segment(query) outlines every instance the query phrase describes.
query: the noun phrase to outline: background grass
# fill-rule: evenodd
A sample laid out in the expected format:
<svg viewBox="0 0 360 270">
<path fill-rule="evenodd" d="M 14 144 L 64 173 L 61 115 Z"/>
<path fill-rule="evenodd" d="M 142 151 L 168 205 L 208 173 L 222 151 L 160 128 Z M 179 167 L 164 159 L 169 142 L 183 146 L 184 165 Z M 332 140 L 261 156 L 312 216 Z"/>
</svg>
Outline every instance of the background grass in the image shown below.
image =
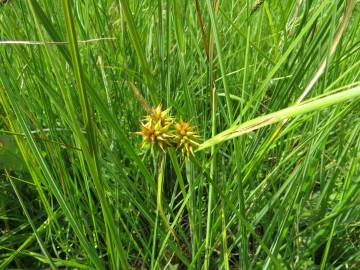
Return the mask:
<svg viewBox="0 0 360 270">
<path fill-rule="evenodd" d="M 0 167 L 0 269 L 360 269 L 360 112 L 359 108 L 360 56 L 360 2 L 356 0 L 236 1 L 119 0 L 81 1 L 10 0 L 0 2 L 0 98 L 1 102 Z M 152 106 L 162 103 L 164 108 L 171 107 L 174 118 L 190 121 L 196 128 L 205 147 L 192 158 L 182 159 L 175 148 L 163 153 L 146 152 L 140 148 L 141 138 L 134 134 L 146 112 L 140 95 Z M 247 134 L 226 141 L 223 137 L 207 140 L 225 130 L 238 130 L 245 126 Z M 264 126 L 264 118 L 252 119 L 290 107 L 281 113 L 280 124 Z M 318 103 L 306 114 L 292 113 L 298 109 L 292 106 L 311 99 Z M 323 95 L 332 98 L 332 106 L 324 107 Z"/>
</svg>

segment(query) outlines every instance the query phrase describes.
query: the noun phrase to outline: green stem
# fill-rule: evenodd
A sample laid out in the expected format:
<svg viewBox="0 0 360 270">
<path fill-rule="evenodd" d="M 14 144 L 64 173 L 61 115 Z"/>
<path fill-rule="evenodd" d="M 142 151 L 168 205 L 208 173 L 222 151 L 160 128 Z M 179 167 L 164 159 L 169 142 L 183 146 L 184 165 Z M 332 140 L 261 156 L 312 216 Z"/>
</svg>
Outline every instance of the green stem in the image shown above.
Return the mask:
<svg viewBox="0 0 360 270">
<path fill-rule="evenodd" d="M 176 241 L 178 241 L 178 240 L 173 229 L 171 227 L 167 219 L 162 206 L 162 192 L 163 178 L 164 172 L 165 156 L 162 156 L 159 161 L 157 185 L 157 210 L 159 213 L 166 227 L 171 233 Z"/>
</svg>

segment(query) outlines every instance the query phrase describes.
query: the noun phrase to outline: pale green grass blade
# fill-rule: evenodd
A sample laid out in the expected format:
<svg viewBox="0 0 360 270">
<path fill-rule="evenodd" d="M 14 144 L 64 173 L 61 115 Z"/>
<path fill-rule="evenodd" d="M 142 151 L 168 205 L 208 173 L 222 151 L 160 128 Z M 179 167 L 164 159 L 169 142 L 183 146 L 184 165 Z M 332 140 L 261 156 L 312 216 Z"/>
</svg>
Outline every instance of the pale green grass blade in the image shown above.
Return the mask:
<svg viewBox="0 0 360 270">
<path fill-rule="evenodd" d="M 260 128 L 283 120 L 289 118 L 328 107 L 335 104 L 358 98 L 360 95 L 360 87 L 354 87 L 354 88 L 335 94 L 312 101 L 308 102 L 303 102 L 298 105 L 287 108 L 274 113 L 268 114 L 246 122 L 238 126 L 231 128 L 220 133 L 202 143 L 196 151 L 200 151 L 211 146 L 242 135 L 258 129 Z"/>
</svg>

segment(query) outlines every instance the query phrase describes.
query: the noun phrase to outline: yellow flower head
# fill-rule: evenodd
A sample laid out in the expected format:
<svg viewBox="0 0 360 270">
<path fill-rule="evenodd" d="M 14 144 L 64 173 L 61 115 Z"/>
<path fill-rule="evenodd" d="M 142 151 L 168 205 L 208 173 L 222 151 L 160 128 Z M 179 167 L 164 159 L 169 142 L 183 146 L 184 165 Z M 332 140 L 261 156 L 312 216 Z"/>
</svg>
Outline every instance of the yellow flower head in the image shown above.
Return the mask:
<svg viewBox="0 0 360 270">
<path fill-rule="evenodd" d="M 194 149 L 198 144 L 196 141 L 199 136 L 195 132 L 193 127 L 188 123 L 183 121 L 184 120 L 180 120 L 175 126 L 176 130 L 175 137 L 175 142 L 177 146 L 177 147 L 181 152 L 183 157 L 185 156 L 194 155 Z"/>
<path fill-rule="evenodd" d="M 173 123 L 173 118 L 169 115 L 170 109 L 162 111 L 161 109 L 161 105 L 156 106 L 158 107 L 152 109 L 151 113 L 145 117 L 145 118 L 141 123 L 141 131 L 137 132 L 137 134 L 143 137 L 142 147 L 145 148 L 151 147 L 149 148 L 155 147 L 159 148 L 164 151 L 166 147 L 170 146 L 173 139 L 173 135 L 171 129 L 170 129 Z"/>
<path fill-rule="evenodd" d="M 160 103 L 157 107 L 152 109 L 150 114 L 145 117 L 145 120 L 149 122 L 153 122 L 155 123 L 160 122 L 162 126 L 168 126 L 172 124 L 173 124 L 173 119 L 169 114 L 171 108 L 165 109 L 167 110 L 162 111 L 162 106 Z"/>
</svg>

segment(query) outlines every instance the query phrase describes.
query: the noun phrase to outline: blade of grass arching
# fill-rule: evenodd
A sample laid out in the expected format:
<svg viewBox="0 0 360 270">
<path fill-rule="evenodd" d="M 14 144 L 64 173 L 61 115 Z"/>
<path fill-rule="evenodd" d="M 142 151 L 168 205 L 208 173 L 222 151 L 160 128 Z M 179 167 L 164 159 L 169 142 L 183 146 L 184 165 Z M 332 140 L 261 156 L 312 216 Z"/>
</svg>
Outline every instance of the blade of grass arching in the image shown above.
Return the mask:
<svg viewBox="0 0 360 270">
<path fill-rule="evenodd" d="M 54 263 L 43 243 L 32 220 L 28 211 L 27 210 L 26 206 L 23 201 L 22 197 L 19 192 L 15 184 L 11 178 L 8 172 L 5 170 L 6 177 L 7 179 L 10 183 L 13 188 L 16 195 L 25 215 L 33 231 L 41 250 L 47 259 L 47 261 L 52 269 L 58 269 L 54 264 Z"/>
<path fill-rule="evenodd" d="M 29 64 L 28 69 L 32 71 L 34 81 L 39 85 L 46 94 L 55 106 L 64 122 L 70 126 L 76 135 L 75 137 L 82 141 L 82 130 L 78 124 L 74 111 L 74 107 L 67 93 L 67 91 L 64 87 L 62 80 L 63 80 L 58 68 L 59 64 L 57 61 L 57 56 L 53 50 L 47 46 L 44 46 L 45 49 L 51 64 L 57 68 L 51 69 L 57 79 L 61 90 L 64 101 L 62 101 L 60 95 L 55 90 L 56 86 L 53 86 L 50 81 L 43 80 L 43 71 L 35 66 Z M 93 197 L 90 195 L 89 182 L 87 178 L 87 170 L 84 165 L 83 156 L 79 154 L 80 163 L 84 173 L 86 190 L 89 200 L 90 210 L 93 204 Z M 33 13 L 37 29 L 39 29 L 38 33 L 41 37 L 42 40 L 45 40 L 37 21 L 36 12 L 34 11 L 34 7 L 30 6 L 30 8 Z M 26 59 L 28 57 L 25 52 L 27 52 L 18 47 L 15 47 L 17 52 Z M 95 229 L 92 231 L 97 232 L 94 212 L 90 211 Z M 69 174 L 63 173 L 59 177 L 69 179 Z M 51 120 L 48 124 L 51 129 Z M 69 193 L 74 194 L 78 193 L 77 191 Z M 98 239 L 97 234 L 95 234 L 95 239 Z M 59 159 L 55 158 L 53 160 L 57 161 Z M 43 96 L 42 91 L 39 95 Z M 67 168 L 63 171 L 68 172 Z M 55 31 L 48 30 L 52 33 Z M 41 59 L 45 59 L 44 55 Z M 50 109 L 52 106 L 48 105 Z M 69 198 L 75 198 L 73 196 Z M 40 49 L 39 53 L 41 53 Z"/>
<path fill-rule="evenodd" d="M 120 127 L 113 115 L 109 112 L 108 107 L 104 104 L 99 95 L 93 88 L 90 84 L 88 79 L 84 76 L 85 84 L 97 108 L 103 116 L 110 124 L 114 130 L 118 138 L 121 142 L 120 147 L 133 159 L 148 182 L 151 187 L 155 190 L 154 182 L 151 175 L 149 171 L 144 164 L 132 147 L 128 137 Z M 40 21 L 51 38 L 55 40 L 60 40 L 59 36 L 44 12 L 35 0 L 29 0 L 31 6 L 35 15 Z M 73 64 L 70 57 L 70 53 L 67 51 L 65 46 L 58 46 L 60 52 L 63 56 L 69 65 L 72 66 Z M 53 58 L 51 53 L 49 53 L 49 59 Z M 56 73 L 57 68 L 53 68 L 54 72 Z M 39 29 L 39 33 L 41 33 L 40 28 Z"/>
<path fill-rule="evenodd" d="M 28 237 L 27 237 L 17 249 L 12 251 L 11 255 L 4 259 L 0 265 L 0 270 L 2 270 L 7 269 L 8 265 L 19 255 L 26 249 L 26 247 L 30 245 L 36 238 L 35 232 L 34 232 Z M 50 217 L 42 223 L 36 230 L 36 233 L 39 235 L 48 227 L 51 221 Z M 55 218 L 58 218 L 60 211 L 55 211 L 54 214 Z"/>
<path fill-rule="evenodd" d="M 285 119 L 304 114 L 310 112 L 315 111 L 343 102 L 360 97 L 360 86 L 351 89 L 334 94 L 309 102 L 304 102 L 273 113 L 269 114 L 253 119 L 242 124 L 228 129 L 207 140 L 200 145 L 197 151 L 200 151 L 207 148 L 211 146 L 242 135 L 258 129 L 265 126 L 270 125 L 274 123 L 279 122 Z"/>
<path fill-rule="evenodd" d="M 45 27 L 53 41 L 57 42 L 61 42 L 63 41 L 60 37 L 56 31 L 52 26 L 51 20 L 49 18 L 42 9 L 39 4 L 36 0 L 28 0 L 29 3 L 32 8 L 32 10 L 36 15 L 36 16 L 41 22 Z M 64 46 L 60 45 L 57 46 L 57 47 L 68 61 L 70 60 L 70 55 L 69 53 Z"/>
<path fill-rule="evenodd" d="M 80 224 L 74 214 L 75 212 L 72 208 L 67 202 L 59 187 L 57 182 L 53 176 L 44 159 L 39 148 L 38 148 L 34 139 L 31 134 L 23 117 L 14 96 L 13 97 L 14 93 L 7 92 L 7 97 L 9 98 L 9 102 L 13 109 L 20 126 L 22 129 L 28 142 L 28 146 L 46 179 L 50 189 L 54 195 L 73 229 L 80 242 L 81 245 L 97 269 L 104 269 L 103 263 L 99 259 L 94 248 L 90 245 L 84 234 Z"/>
<path fill-rule="evenodd" d="M 78 121 L 77 114 L 73 103 L 71 94 L 65 86 L 64 86 L 62 77 L 65 76 L 58 67 L 60 65 L 58 57 L 55 50 L 47 45 L 44 46 L 50 64 L 53 68 L 51 69 L 54 74 L 61 92 L 64 101 L 66 112 L 61 114 L 61 116 L 70 127 L 75 134 L 74 138 L 77 145 L 85 145 L 85 138 L 83 135 L 82 130 Z M 32 0 L 29 0 L 28 3 L 35 22 L 35 25 L 42 40 L 45 40 L 43 32 L 39 24 L 42 23 L 47 32 L 54 40 L 59 40 L 59 37 L 55 29 L 52 27 L 51 22 L 38 4 Z M 87 170 L 85 164 L 84 157 L 80 152 L 78 156 L 80 166 L 83 172 L 86 192 L 88 194 L 90 209 L 93 205 L 93 198 L 90 193 L 89 183 Z M 73 66 L 69 53 L 64 45 L 59 50 L 71 67 Z M 57 93 L 54 90 L 53 93 L 49 93 L 51 87 L 43 86 L 46 92 L 51 100 L 56 100 Z M 38 80 L 39 84 L 44 86 L 43 76 L 39 73 Z M 94 228 L 98 225 L 96 225 L 94 212 L 90 211 Z M 60 104 L 63 102 L 55 102 L 56 105 L 60 112 L 64 112 Z M 95 232 L 95 239 L 98 239 L 98 236 Z M 38 74 L 37 70 L 34 74 Z"/>
<path fill-rule="evenodd" d="M 148 63 L 147 62 L 143 47 L 142 46 L 140 37 L 136 29 L 135 22 L 132 13 L 130 9 L 128 0 L 119 0 L 120 6 L 123 8 L 120 10 L 125 16 L 131 39 L 131 41 L 134 47 L 142 69 L 144 73 L 145 79 L 150 92 L 150 96 L 153 104 L 159 104 L 160 100 L 156 92 L 155 84 L 153 81 L 151 71 Z"/>
<path fill-rule="evenodd" d="M 210 16 L 212 31 L 214 38 L 217 55 L 220 68 L 222 79 L 225 95 L 226 102 L 229 121 L 228 125 L 231 126 L 233 123 L 234 118 L 233 115 L 233 109 L 232 102 L 230 96 L 230 92 L 228 88 L 225 69 L 222 54 L 222 49 L 219 38 L 218 29 L 217 23 L 215 17 L 215 13 L 211 4 L 210 0 L 206 1 L 208 11 Z M 245 219 L 245 206 L 244 193 L 243 189 L 241 168 L 240 145 L 238 140 L 233 141 L 235 156 L 237 162 L 236 171 L 237 173 L 236 178 L 238 185 L 238 197 L 240 209 L 241 214 L 243 215 L 243 219 Z M 244 269 L 248 269 L 248 254 L 247 235 L 246 228 L 243 224 L 243 222 L 239 222 L 239 229 L 241 237 L 240 256 L 239 261 Z"/>
<path fill-rule="evenodd" d="M 264 142 L 260 147 L 259 150 L 254 159 L 251 163 L 244 178 L 244 184 L 246 184 L 252 174 L 254 169 L 261 160 L 265 155 L 267 151 L 270 147 L 276 140 L 281 133 L 279 132 L 283 127 L 280 122 L 281 126 L 276 129 L 273 134 L 268 134 L 270 135 Z M 347 73 L 349 73 L 355 69 L 360 65 L 360 61 L 356 65 L 350 68 L 345 72 L 337 79 L 324 90 L 325 94 L 317 96 L 319 97 L 323 97 L 328 95 L 332 93 L 338 92 L 338 90 L 330 91 L 329 89 L 333 88 L 334 86 L 346 77 Z M 347 89 L 352 87 L 358 85 L 358 83 L 355 83 L 355 84 L 339 88 L 339 90 L 342 89 Z M 316 98 L 315 98 L 307 101 L 316 100 Z"/>
<path fill-rule="evenodd" d="M 105 196 L 103 188 L 99 166 L 97 144 L 95 137 L 95 129 L 93 126 L 88 97 L 86 92 L 81 63 L 72 15 L 70 9 L 70 0 L 63 0 L 62 3 L 63 10 L 69 43 L 71 56 L 73 64 L 73 67 L 78 88 L 84 124 L 87 131 L 89 154 L 87 160 L 90 171 L 93 178 L 97 193 L 101 204 L 104 217 L 104 221 L 111 235 L 111 241 L 114 241 L 117 252 L 116 254 L 109 244 L 108 247 L 113 259 L 119 257 L 121 265 L 123 269 L 129 269 L 126 259 L 125 251 L 121 242 L 110 207 Z M 82 149 L 84 150 L 85 144 Z"/>
<path fill-rule="evenodd" d="M 77 121 L 76 117 L 74 113 L 74 107 L 66 89 L 64 88 L 63 83 L 62 75 L 59 67 L 59 63 L 55 61 L 57 60 L 57 56 L 53 50 L 48 46 L 44 46 L 49 59 L 51 63 L 55 68 L 52 69 L 52 71 L 55 75 L 59 83 L 60 88 L 66 105 L 67 111 L 66 113 L 61 114 L 67 124 L 72 127 L 76 135 L 75 138 L 79 139 L 80 141 L 83 140 L 82 131 L 79 125 L 77 125 Z M 30 9 L 33 15 L 38 32 L 42 40 L 45 40 L 38 22 L 38 20 L 43 21 L 47 18 L 38 18 L 37 14 L 40 16 L 45 16 L 45 14 L 38 6 L 31 1 L 29 1 Z M 40 85 L 43 85 L 43 75 L 40 68 L 38 73 L 36 69 L 35 74 L 39 74 L 38 77 L 38 82 L 40 82 Z M 83 155 L 79 155 L 81 165 L 84 169 L 85 166 L 83 166 L 84 162 L 82 156 Z M 57 31 L 52 30 L 50 25 L 46 25 L 47 28 L 50 28 L 49 32 L 53 34 Z M 52 100 L 57 96 L 54 91 L 55 95 L 49 95 Z M 59 107 L 59 102 L 56 102 L 58 109 L 62 106 L 62 103 Z M 87 176 L 87 171 L 83 170 L 85 178 Z M 36 184 L 37 176 L 33 176 L 34 181 Z M 32 169 L 30 172 L 32 175 L 36 169 Z M 21 56 L 24 51 L 19 50 Z M 47 86 L 44 86 L 44 89 L 49 90 Z M 69 119 L 66 117 L 70 115 Z M 60 52 L 64 52 L 61 49 Z M 60 112 L 63 111 L 61 108 Z M 72 196 L 70 199 L 74 198 Z M 87 183 L 87 180 L 84 181 Z M 40 11 L 36 10 L 40 9 Z M 41 53 L 41 51 L 38 52 Z"/>
<path fill-rule="evenodd" d="M 47 198 L 44 185 L 46 183 L 41 181 L 41 174 L 39 169 L 36 167 L 32 170 L 28 170 L 31 176 L 39 194 L 40 199 L 43 205 L 48 216 L 54 220 L 54 224 L 56 224 L 58 229 L 60 227 L 57 221 L 54 217 L 53 210 Z M 6 94 L 4 90 L 0 88 L 0 99 L 2 107 L 8 120 L 7 124 L 9 128 L 13 134 L 20 134 L 25 135 L 20 132 L 17 132 L 18 128 L 16 124 L 12 121 L 13 118 L 10 107 L 11 107 L 10 101 L 6 98 Z M 34 163 L 32 159 L 27 157 L 27 148 L 22 142 L 22 137 L 16 136 L 15 140 L 25 163 L 28 169 L 33 167 Z M 0 73 L 1 78 L 1 82 L 3 83 L 5 89 L 11 89 L 12 86 L 7 77 L 2 73 Z"/>
</svg>

